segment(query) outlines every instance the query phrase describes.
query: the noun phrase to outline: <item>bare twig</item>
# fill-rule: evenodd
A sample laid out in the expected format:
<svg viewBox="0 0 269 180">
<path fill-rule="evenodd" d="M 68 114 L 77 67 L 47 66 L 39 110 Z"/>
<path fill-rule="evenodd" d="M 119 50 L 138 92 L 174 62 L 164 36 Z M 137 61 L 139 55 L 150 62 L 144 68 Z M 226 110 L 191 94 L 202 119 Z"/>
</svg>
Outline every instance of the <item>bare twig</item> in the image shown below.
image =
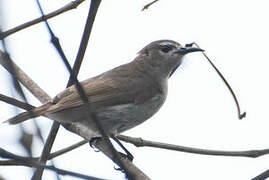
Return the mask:
<svg viewBox="0 0 269 180">
<path fill-rule="evenodd" d="M 33 25 L 37 24 L 45 20 L 49 19 L 65 12 L 73 9 L 77 8 L 77 6 L 81 4 L 81 3 L 86 0 L 76 0 L 69 3 L 63 7 L 44 16 L 45 17 L 40 17 L 36 19 L 30 21 L 20 25 L 16 27 L 6 31 L 0 34 L 0 40 L 12 34 L 29 27 Z"/>
<path fill-rule="evenodd" d="M 68 147 L 62 149 L 50 154 L 48 157 L 48 160 L 50 160 L 57 157 L 62 155 L 79 147 L 87 143 L 89 141 L 83 140 L 81 141 L 76 143 Z M 23 165 L 25 164 L 23 162 L 19 162 L 13 159 L 11 160 L 0 160 L 0 165 L 16 166 Z M 28 160 L 35 161 L 37 161 L 41 158 L 37 157 L 36 158 L 30 157 L 22 157 L 25 158 Z"/>
<path fill-rule="evenodd" d="M 147 9 L 152 5 L 158 1 L 160 0 L 155 0 L 151 2 L 144 6 L 142 10 L 140 11 L 143 11 Z"/>
<path fill-rule="evenodd" d="M 264 180 L 269 177 L 269 170 L 266 170 L 266 171 L 260 174 L 252 179 L 250 180 Z"/>
<path fill-rule="evenodd" d="M 202 53 L 204 56 L 212 66 L 224 82 L 227 87 L 232 95 L 235 101 L 237 108 L 238 114 L 238 118 L 241 119 L 246 117 L 246 112 L 241 113 L 241 112 L 238 100 L 237 100 L 236 96 L 228 82 L 222 74 L 210 59 L 206 54 L 207 53 L 203 52 Z M 199 48 L 200 48 L 198 44 L 196 42 L 192 42 L 194 43 L 186 44 L 186 46 L 190 46 L 194 45 L 198 47 Z"/>
<path fill-rule="evenodd" d="M 93 25 L 97 12 L 99 5 L 101 1 L 97 0 L 99 1 L 91 1 L 91 3 L 95 3 L 96 5 L 91 6 L 90 12 L 88 15 L 87 20 L 85 25 L 83 34 L 81 40 L 79 49 L 77 53 L 76 59 L 73 68 L 73 72 L 75 76 L 77 76 L 82 63 L 83 58 L 85 54 L 86 49 L 88 44 L 88 42 L 92 29 Z M 74 83 L 70 77 L 69 80 L 68 84 L 74 84 Z"/>
<path fill-rule="evenodd" d="M 50 154 L 48 157 L 48 160 L 52 159 L 66 153 L 75 149 L 89 142 L 85 140 L 83 140 L 79 142 L 72 145 L 68 147 L 55 152 Z"/>
<path fill-rule="evenodd" d="M 269 154 L 269 149 L 258 150 L 238 151 L 225 151 L 211 150 L 195 148 L 183 146 L 176 145 L 164 143 L 157 142 L 145 140 L 141 138 L 135 138 L 122 135 L 118 135 L 117 137 L 118 139 L 134 145 L 138 147 L 152 147 L 164 149 L 173 150 L 177 151 L 190 153 L 207 155 L 226 156 L 234 156 L 243 157 L 256 158 L 263 155 Z"/>
<path fill-rule="evenodd" d="M 59 129 L 60 125 L 58 122 L 54 121 L 51 129 L 50 130 L 49 136 L 47 138 L 43 149 L 41 155 L 38 162 L 46 164 L 46 162 L 48 158 L 50 151 L 55 140 L 57 133 Z M 43 167 L 39 167 L 35 172 L 32 178 L 32 179 L 37 180 L 37 179 L 41 179 L 44 168 Z"/>
<path fill-rule="evenodd" d="M 62 175 L 68 175 L 73 176 L 79 178 L 93 180 L 102 180 L 102 179 L 91 176 L 89 176 L 78 173 L 57 168 L 53 166 L 47 166 L 36 161 L 31 158 L 20 156 L 16 155 L 5 150 L 1 148 L 0 149 L 0 157 L 12 159 L 13 160 L 5 161 L 0 161 L 0 165 L 22 165 L 30 167 L 40 168 L 40 167 L 54 171 Z"/>
<path fill-rule="evenodd" d="M 57 151 L 53 153 L 49 154 L 48 159 L 49 160 L 50 160 L 57 157 L 62 155 L 79 147 L 87 143 L 89 141 L 83 140 L 70 146 Z M 18 164 L 18 162 L 13 160 L 7 160 L 3 161 L 0 161 L 0 165 L 25 165 L 23 164 Z M 41 158 L 37 157 L 35 158 L 29 157 L 25 157 L 23 158 L 28 158 L 30 160 L 37 161 Z"/>
<path fill-rule="evenodd" d="M 27 103 L 25 103 L 21 101 L 19 101 L 13 98 L 6 96 L 2 94 L 0 94 L 0 101 L 2 101 L 15 106 L 25 110 L 30 110 L 34 108 L 35 108 L 35 107 Z"/>
</svg>

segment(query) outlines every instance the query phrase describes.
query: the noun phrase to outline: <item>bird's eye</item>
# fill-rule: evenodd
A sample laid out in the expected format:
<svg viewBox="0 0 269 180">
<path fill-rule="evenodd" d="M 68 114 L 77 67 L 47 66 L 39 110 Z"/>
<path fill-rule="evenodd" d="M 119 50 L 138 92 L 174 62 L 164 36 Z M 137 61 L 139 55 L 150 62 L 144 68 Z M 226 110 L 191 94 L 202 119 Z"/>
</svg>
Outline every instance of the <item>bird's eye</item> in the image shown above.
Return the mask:
<svg viewBox="0 0 269 180">
<path fill-rule="evenodd" d="M 161 45 L 161 51 L 165 53 L 167 53 L 173 49 L 173 46 L 169 45 Z"/>
</svg>

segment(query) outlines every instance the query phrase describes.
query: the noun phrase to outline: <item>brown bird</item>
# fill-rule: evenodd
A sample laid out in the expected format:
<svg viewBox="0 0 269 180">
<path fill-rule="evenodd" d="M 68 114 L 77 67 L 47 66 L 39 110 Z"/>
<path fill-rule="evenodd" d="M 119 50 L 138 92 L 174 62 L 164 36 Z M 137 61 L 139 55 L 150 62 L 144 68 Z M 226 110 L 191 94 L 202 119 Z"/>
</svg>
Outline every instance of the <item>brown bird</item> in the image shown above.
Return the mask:
<svg viewBox="0 0 269 180">
<path fill-rule="evenodd" d="M 89 100 L 89 103 L 83 103 L 75 86 L 71 86 L 60 93 L 50 102 L 26 112 L 24 112 L 6 121 L 13 125 L 24 121 L 28 119 L 40 116 L 44 116 L 64 124 L 68 124 L 70 130 L 83 137 L 88 140 L 101 136 L 89 114 L 93 113 L 97 119 L 109 135 L 115 135 L 132 128 L 140 124 L 148 119 L 158 111 L 165 101 L 167 94 L 168 79 L 179 66 L 182 62 L 183 56 L 189 53 L 203 50 L 197 47 L 183 46 L 176 42 L 171 40 L 160 40 L 151 43 L 145 47 L 139 52 L 137 57 L 131 62 L 115 68 L 95 77 L 82 81 L 81 84 Z"/>
</svg>

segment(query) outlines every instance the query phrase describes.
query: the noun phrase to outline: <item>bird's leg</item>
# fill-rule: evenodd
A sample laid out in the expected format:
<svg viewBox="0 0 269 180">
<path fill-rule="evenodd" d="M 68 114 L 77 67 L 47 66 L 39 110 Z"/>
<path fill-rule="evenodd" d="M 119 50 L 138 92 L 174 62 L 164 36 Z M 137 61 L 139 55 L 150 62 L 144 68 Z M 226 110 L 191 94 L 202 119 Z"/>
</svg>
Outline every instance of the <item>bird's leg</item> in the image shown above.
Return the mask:
<svg viewBox="0 0 269 180">
<path fill-rule="evenodd" d="M 132 162 L 134 158 L 133 156 L 123 145 L 114 135 L 110 135 L 113 140 L 124 150 L 126 154 L 119 152 L 118 152 L 122 157 L 126 158 L 130 161 Z M 123 169 L 115 167 L 114 168 L 114 169 L 120 171 L 124 172 Z"/>
<path fill-rule="evenodd" d="M 133 156 L 123 145 L 114 135 L 110 135 L 113 140 L 123 149 L 126 154 L 119 152 L 118 152 L 122 157 L 126 158 L 130 161 L 132 162 L 134 158 Z M 94 142 L 97 141 L 101 140 L 103 138 L 101 137 L 94 137 L 90 139 L 89 143 L 90 147 L 91 147 L 97 152 L 99 152 L 99 150 L 96 150 L 96 149 L 93 145 Z"/>
<path fill-rule="evenodd" d="M 123 145 L 114 135 L 110 135 L 111 138 L 124 150 L 126 154 L 119 152 L 118 152 L 122 157 L 127 158 L 130 162 L 131 160 L 131 163 L 134 158 L 133 156 Z M 91 147 L 95 150 L 93 151 L 99 152 L 99 150 L 96 150 L 96 149 L 93 145 L 94 142 L 97 141 L 101 140 L 103 138 L 101 137 L 94 137 L 90 139 L 89 143 L 90 147 Z M 120 171 L 124 172 L 123 169 L 116 167 L 114 167 L 114 169 Z"/>
<path fill-rule="evenodd" d="M 133 156 L 123 145 L 114 135 L 111 135 L 111 138 L 124 150 L 126 154 L 124 154 L 120 152 L 118 153 L 125 158 L 126 158 L 130 161 L 132 162 L 134 158 Z"/>
</svg>

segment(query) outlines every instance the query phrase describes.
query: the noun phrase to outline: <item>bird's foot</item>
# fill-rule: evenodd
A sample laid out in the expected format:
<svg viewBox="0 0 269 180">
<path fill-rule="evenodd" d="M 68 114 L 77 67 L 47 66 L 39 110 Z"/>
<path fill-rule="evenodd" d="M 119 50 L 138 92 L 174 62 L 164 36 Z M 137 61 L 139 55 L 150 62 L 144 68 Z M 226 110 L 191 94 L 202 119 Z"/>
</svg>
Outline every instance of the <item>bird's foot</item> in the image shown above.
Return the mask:
<svg viewBox="0 0 269 180">
<path fill-rule="evenodd" d="M 95 147 L 94 147 L 93 143 L 102 139 L 102 137 L 94 137 L 90 139 L 89 143 L 90 147 L 94 149 L 95 152 L 101 152 Z"/>
<path fill-rule="evenodd" d="M 132 162 L 133 160 L 133 155 L 131 153 L 127 154 L 126 154 L 119 152 L 118 152 L 120 156 L 127 159 Z M 120 171 L 124 173 L 125 172 L 122 168 L 114 166 L 114 169 L 118 171 Z"/>
<path fill-rule="evenodd" d="M 123 149 L 121 150 L 124 150 L 126 154 L 124 154 L 120 152 L 119 152 L 122 157 L 126 158 L 130 161 L 132 162 L 134 158 L 134 157 L 123 145 L 123 144 L 113 135 L 111 136 L 114 141 Z"/>
</svg>

